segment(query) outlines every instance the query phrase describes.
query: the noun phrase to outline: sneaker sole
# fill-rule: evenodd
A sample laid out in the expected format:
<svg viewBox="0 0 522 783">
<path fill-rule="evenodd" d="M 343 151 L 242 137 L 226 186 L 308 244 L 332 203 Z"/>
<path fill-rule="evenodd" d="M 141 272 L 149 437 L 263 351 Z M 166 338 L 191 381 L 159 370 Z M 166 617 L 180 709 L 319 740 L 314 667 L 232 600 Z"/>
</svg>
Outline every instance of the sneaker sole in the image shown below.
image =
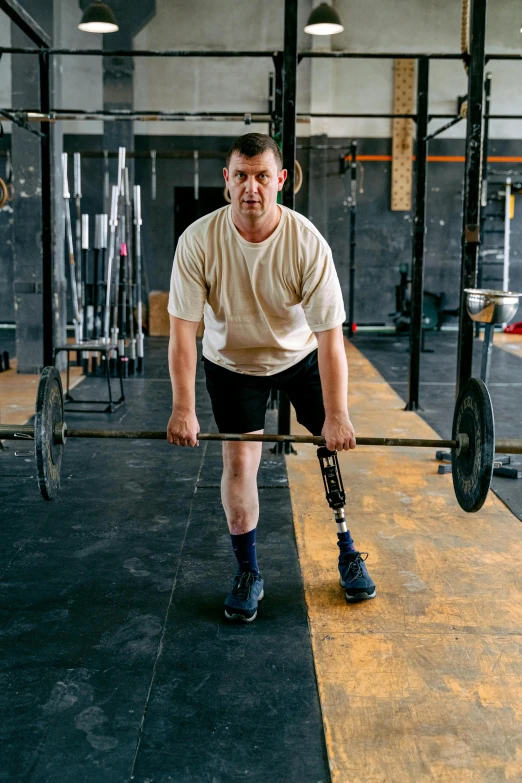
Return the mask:
<svg viewBox="0 0 522 783">
<path fill-rule="evenodd" d="M 364 593 L 360 593 L 353 596 L 348 596 L 350 595 L 345 594 L 346 601 L 349 603 L 356 603 L 368 600 L 374 599 L 376 596 L 376 590 L 370 594 Z"/>
<path fill-rule="evenodd" d="M 255 620 L 257 616 L 257 609 L 251 617 L 247 617 L 239 613 L 229 614 L 225 608 L 224 614 L 227 619 L 233 621 L 251 622 Z M 258 598 L 258 602 L 264 598 L 264 589 Z"/>
<path fill-rule="evenodd" d="M 370 600 L 376 597 L 376 590 L 374 590 L 373 593 L 360 593 L 352 596 L 345 593 L 345 598 L 348 603 L 355 603 L 360 602 L 366 600 Z M 339 580 L 341 587 L 345 588 L 346 586 L 342 579 Z"/>
</svg>

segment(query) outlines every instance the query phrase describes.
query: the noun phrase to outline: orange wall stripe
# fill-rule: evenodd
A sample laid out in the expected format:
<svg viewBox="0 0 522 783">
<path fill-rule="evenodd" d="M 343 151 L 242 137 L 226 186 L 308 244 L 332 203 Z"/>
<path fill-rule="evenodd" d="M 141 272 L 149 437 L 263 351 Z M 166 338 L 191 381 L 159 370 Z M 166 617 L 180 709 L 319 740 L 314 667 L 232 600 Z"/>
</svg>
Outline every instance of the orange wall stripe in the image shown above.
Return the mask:
<svg viewBox="0 0 522 783">
<path fill-rule="evenodd" d="M 488 156 L 488 162 L 501 163 L 522 163 L 522 156 Z M 465 156 L 428 156 L 428 162 L 454 162 L 465 163 Z M 392 161 L 392 155 L 358 155 L 356 160 L 363 162 L 381 161 L 386 162 Z M 350 156 L 346 155 L 344 160 L 350 160 Z M 416 156 L 411 156 L 414 161 Z"/>
</svg>

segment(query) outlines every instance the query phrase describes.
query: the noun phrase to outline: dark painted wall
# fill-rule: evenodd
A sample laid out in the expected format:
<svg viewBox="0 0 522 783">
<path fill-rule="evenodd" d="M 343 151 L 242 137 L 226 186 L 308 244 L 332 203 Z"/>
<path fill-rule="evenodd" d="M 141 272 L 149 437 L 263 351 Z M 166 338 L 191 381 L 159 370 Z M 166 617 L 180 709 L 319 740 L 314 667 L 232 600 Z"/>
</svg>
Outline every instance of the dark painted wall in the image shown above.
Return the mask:
<svg viewBox="0 0 522 783">
<path fill-rule="evenodd" d="M 192 149 L 200 149 L 200 185 L 208 187 L 221 187 L 223 159 L 231 138 L 192 137 L 136 136 L 136 151 L 148 155 L 135 160 L 136 181 L 142 188 L 144 253 L 151 289 L 168 289 L 174 248 L 173 212 L 175 186 L 193 186 Z M 392 323 L 389 315 L 395 308 L 395 286 L 398 281 L 400 263 L 411 264 L 411 214 L 390 211 L 391 163 L 365 161 L 360 170 L 357 219 L 356 319 L 358 323 Z M 463 163 L 433 162 L 428 165 L 428 210 L 425 290 L 446 294 L 449 308 L 457 305 L 460 274 L 460 246 Z M 316 211 L 318 225 L 331 244 L 345 296 L 348 292 L 349 209 L 347 202 L 349 191 L 349 173 L 342 179 L 339 174 L 340 149 L 319 150 L 324 162 L 319 167 L 309 139 L 300 139 L 298 154 L 304 173 L 303 187 L 296 199 L 298 211 L 307 216 Z M 66 152 L 95 153 L 98 157 L 82 157 L 83 210 L 92 214 L 102 210 L 103 166 L 101 136 L 66 136 L 64 142 Z M 511 239 L 511 289 L 522 290 L 522 196 L 517 196 Z M 9 276 L 12 265 L 9 246 L 3 241 L 3 253 L 0 261 L 1 303 L 0 320 L 12 320 L 12 302 L 9 292 Z M 430 155 L 463 155 L 464 146 L 461 140 L 434 140 L 430 146 Z M 359 155 L 391 154 L 390 139 L 360 139 Z M 522 156 L 522 142 L 493 140 L 490 147 L 490 155 Z M 157 149 L 157 201 L 151 202 L 151 166 L 148 151 Z M 0 212 L 0 237 L 8 236 L 10 215 Z M 348 150 L 349 140 L 326 139 L 327 144 Z M 327 202 L 319 216 L 317 193 L 327 193 Z M 162 153 L 177 153 L 188 153 L 186 158 L 162 159 Z M 111 184 L 116 178 L 116 160 L 111 158 Z M 495 163 L 494 167 L 499 173 L 510 166 Z M 218 154 L 206 160 L 204 155 L 213 151 Z M 308 176 L 313 163 L 313 182 Z"/>
<path fill-rule="evenodd" d="M 399 279 L 399 266 L 403 263 L 411 264 L 411 213 L 390 211 L 391 162 L 363 162 L 360 169 L 358 201 L 357 217 L 356 280 L 356 319 L 358 323 L 390 322 L 389 314 L 395 310 L 395 287 Z M 464 162 L 430 162 L 428 168 L 428 191 L 425 275 L 425 289 L 437 293 L 445 292 L 448 307 L 457 307 L 460 281 L 460 250 L 462 215 L 462 184 L 464 173 Z M 328 182 L 328 209 L 327 238 L 333 250 L 345 297 L 348 293 L 349 209 L 347 202 L 350 187 L 348 172 L 342 180 L 339 175 L 339 150 L 328 150 L 327 176 Z M 511 224 L 511 250 L 510 289 L 522 291 L 522 196 L 516 196 L 515 218 Z M 464 142 L 459 140 L 433 140 L 428 153 L 434 156 L 464 156 Z M 391 154 L 391 141 L 387 139 L 359 139 L 359 155 Z M 493 140 L 488 154 L 504 156 L 522 156 L 522 142 Z M 504 172 L 519 164 L 495 164 L 492 179 L 501 180 Z M 503 235 L 498 235 L 494 241 L 503 246 Z"/>
</svg>

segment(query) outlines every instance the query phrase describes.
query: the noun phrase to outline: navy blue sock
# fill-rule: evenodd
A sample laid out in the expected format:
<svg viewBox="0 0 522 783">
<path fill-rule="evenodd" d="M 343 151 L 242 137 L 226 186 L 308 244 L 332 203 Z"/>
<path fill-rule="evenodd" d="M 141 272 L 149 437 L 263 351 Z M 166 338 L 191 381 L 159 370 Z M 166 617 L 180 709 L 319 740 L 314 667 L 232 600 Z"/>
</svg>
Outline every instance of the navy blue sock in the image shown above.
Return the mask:
<svg viewBox="0 0 522 783">
<path fill-rule="evenodd" d="M 256 551 L 256 528 L 246 533 L 239 535 L 235 535 L 231 534 L 232 546 L 241 572 L 253 571 L 259 574 Z"/>
<path fill-rule="evenodd" d="M 341 554 L 356 551 L 350 532 L 346 531 L 347 532 L 338 533 L 338 545 Z"/>
</svg>

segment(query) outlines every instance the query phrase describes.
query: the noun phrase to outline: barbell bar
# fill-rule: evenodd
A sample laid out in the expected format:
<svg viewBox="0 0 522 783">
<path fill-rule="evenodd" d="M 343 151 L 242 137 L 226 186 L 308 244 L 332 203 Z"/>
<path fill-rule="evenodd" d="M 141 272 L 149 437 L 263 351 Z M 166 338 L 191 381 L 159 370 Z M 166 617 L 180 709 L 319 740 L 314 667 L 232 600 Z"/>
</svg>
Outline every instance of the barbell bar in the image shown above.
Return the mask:
<svg viewBox="0 0 522 783">
<path fill-rule="evenodd" d="M 54 437 L 55 443 L 65 446 L 66 438 L 109 439 L 125 439 L 166 440 L 166 430 L 112 430 L 72 429 L 59 425 L 55 428 Z M 211 441 L 276 442 L 304 443 L 320 446 L 326 446 L 325 439 L 321 436 L 265 434 L 205 433 L 198 433 L 197 439 Z M 360 437 L 356 437 L 357 445 L 364 446 L 413 447 L 442 448 L 452 449 L 456 448 L 467 449 L 467 438 L 461 437 L 456 440 Z M 0 425 L 0 439 L 34 438 L 34 426 L 26 425 L 19 427 L 15 425 Z"/>
<path fill-rule="evenodd" d="M 358 446 L 443 448 L 451 450 L 453 484 L 459 505 L 467 512 L 477 512 L 484 503 L 490 488 L 495 453 L 522 453 L 522 439 L 510 439 L 495 443 L 494 417 L 489 392 L 481 380 L 472 378 L 465 385 L 456 405 L 451 439 L 426 439 L 383 437 L 356 437 Z M 45 367 L 42 373 L 37 394 L 34 425 L 0 425 L 0 440 L 34 440 L 39 489 L 44 498 L 50 500 L 55 498 L 59 490 L 62 455 L 67 438 L 82 438 L 166 440 L 166 431 L 69 429 L 64 420 L 63 393 L 60 374 L 54 367 Z M 301 435 L 199 433 L 197 439 L 211 441 L 276 442 L 305 443 L 321 446 L 326 446 L 323 436 Z"/>
</svg>

